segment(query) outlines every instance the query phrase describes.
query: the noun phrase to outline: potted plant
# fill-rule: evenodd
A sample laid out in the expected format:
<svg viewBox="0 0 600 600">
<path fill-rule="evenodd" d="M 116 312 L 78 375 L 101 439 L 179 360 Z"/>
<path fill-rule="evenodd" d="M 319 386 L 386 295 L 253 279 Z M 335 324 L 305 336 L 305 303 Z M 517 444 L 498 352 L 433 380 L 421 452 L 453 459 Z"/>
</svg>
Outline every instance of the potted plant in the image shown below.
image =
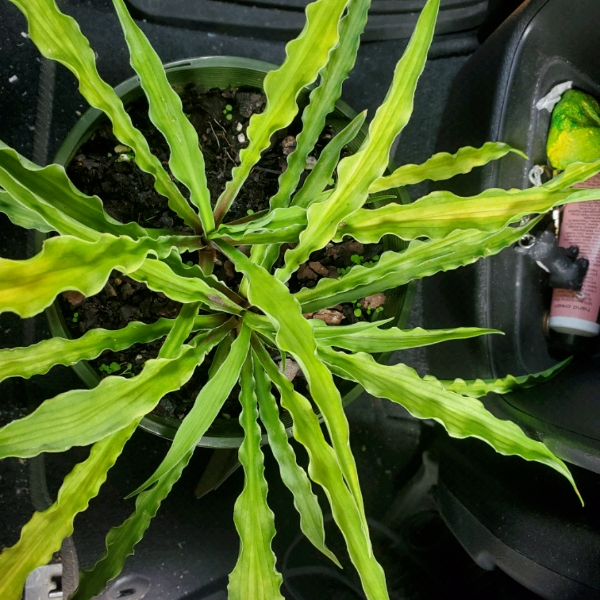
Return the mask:
<svg viewBox="0 0 600 600">
<path fill-rule="evenodd" d="M 306 317 L 340 304 L 374 296 L 418 278 L 474 262 L 516 242 L 539 222 L 541 215 L 521 224 L 524 215 L 540 215 L 562 203 L 593 199 L 594 191 L 571 189 L 572 184 L 600 171 L 600 163 L 570 165 L 560 177 L 533 190 L 488 190 L 474 198 L 460 198 L 448 192 L 435 192 L 407 206 L 393 202 L 378 209 L 366 204 L 370 194 L 426 179 L 443 180 L 505 155 L 513 149 L 497 142 L 433 157 L 423 165 L 404 165 L 385 177 L 391 145 L 410 117 L 416 87 L 434 30 L 440 0 L 428 0 L 404 56 L 399 60 L 388 95 L 372 119 L 367 136 L 356 153 L 340 159 L 341 132 L 329 142 L 303 186 L 296 188 L 307 157 L 337 99 L 354 59 L 370 3 L 364 0 L 318 0 L 307 7 L 307 24 L 298 38 L 288 44 L 285 62 L 265 77 L 266 108 L 251 118 L 246 134 L 249 142 L 215 206 L 211 206 L 198 136 L 185 115 L 158 58 L 120 0 L 113 0 L 130 48 L 132 62 L 148 99 L 151 119 L 170 145 L 169 174 L 132 123 L 119 98 L 96 72 L 93 52 L 74 21 L 60 12 L 52 0 L 13 0 L 29 20 L 29 35 L 44 55 L 61 62 L 78 76 L 83 97 L 111 119 L 114 133 L 137 166 L 155 179 L 154 185 L 189 229 L 167 230 L 116 221 L 105 213 L 101 199 L 78 192 L 59 165 L 39 168 L 5 145 L 0 145 L 0 207 L 19 225 L 61 235 L 48 238 L 38 254 L 27 261 L 0 260 L 0 309 L 28 317 L 42 312 L 65 290 L 89 297 L 102 290 L 114 269 L 183 304 L 177 318 L 150 324 L 132 323 L 117 331 L 93 329 L 77 340 L 54 338 L 29 347 L 0 351 L 0 378 L 42 374 L 58 363 L 69 364 L 94 357 L 107 348 L 119 348 L 167 335 L 156 359 L 148 360 L 136 377 L 108 376 L 92 390 L 72 390 L 45 402 L 30 415 L 0 428 L 0 457 L 27 457 L 93 443 L 89 458 L 76 466 L 65 479 L 55 504 L 25 525 L 19 543 L 0 554 L 1 597 L 19 599 L 27 573 L 46 562 L 72 530 L 74 517 L 89 505 L 138 423 L 166 394 L 183 386 L 210 350 L 217 347 L 209 378 L 178 430 L 167 455 L 154 474 L 138 488 L 135 513 L 107 536 L 107 551 L 90 572 L 84 573 L 74 599 L 93 598 L 116 576 L 238 381 L 244 439 L 239 452 L 246 482 L 233 514 L 241 539 L 240 556 L 229 583 L 230 598 L 282 598 L 271 543 L 274 532 L 273 516 L 267 505 L 259 417 L 301 517 L 301 528 L 316 547 L 336 562 L 325 543 L 322 515 L 308 479 L 323 487 L 368 599 L 388 598 L 385 576 L 373 552 L 341 398 L 332 376 L 357 382 L 372 394 L 403 404 L 416 417 L 437 419 L 455 437 L 477 436 L 500 452 L 547 464 L 574 483 L 568 468 L 541 443 L 526 436 L 515 424 L 494 418 L 476 398 L 491 390 L 501 391 L 543 380 L 548 374 L 486 382 L 442 382 L 420 377 L 406 365 L 385 366 L 376 362 L 370 354 L 492 332 L 485 330 L 406 331 L 368 321 L 340 328 Z M 296 117 L 299 92 L 321 76 L 303 113 L 304 127 L 267 211 L 230 223 L 225 217 L 274 133 Z M 389 234 L 410 242 L 405 251 L 386 250 L 373 265 L 357 264 L 339 277 L 322 279 L 312 288 L 289 290 L 290 277 L 317 251 L 348 236 L 360 243 L 374 243 Z M 283 410 L 290 413 L 294 437 L 309 451 L 308 475 L 298 466 L 279 416 Z M 236 290 L 227 287 L 212 274 L 216 252 L 230 260 L 241 280 Z M 288 360 L 295 360 L 307 380 L 306 394 L 295 389 L 283 372 Z M 188 266 L 180 257 L 186 252 L 199 252 L 198 265 Z M 324 437 L 316 410 L 321 414 L 331 442 Z M 335 168 L 338 180 L 328 186 Z M 281 243 L 290 245 L 281 257 Z"/>
<path fill-rule="evenodd" d="M 250 90 L 261 91 L 266 74 L 277 67 L 260 61 L 234 57 L 221 56 L 181 60 L 164 66 L 170 85 L 181 95 L 187 88 L 190 101 L 205 97 L 204 90 L 213 90 L 209 107 L 220 119 L 206 128 L 210 136 L 216 136 L 215 129 L 219 132 L 222 144 L 239 142 L 235 147 L 223 150 L 227 158 L 244 147 L 249 109 L 254 107 L 249 100 L 256 97 Z M 85 179 L 79 189 L 93 196 L 95 185 L 90 182 L 90 164 L 102 160 L 113 167 L 127 167 L 126 171 L 134 171 L 134 165 L 121 164 L 113 148 L 120 143 L 111 136 L 108 144 L 105 135 L 100 135 L 100 141 L 109 151 L 105 159 L 96 152 L 90 160 L 81 150 L 100 145 L 94 142 L 94 134 L 110 123 L 102 112 L 91 108 L 82 116 L 59 149 L 54 162 L 67 168 L 79 158 L 86 164 L 78 163 Z M 336 143 L 347 141 L 345 148 L 348 153 L 357 152 L 367 133 L 363 115 L 359 116 L 344 102 L 337 100 L 333 112 L 326 118 L 327 131 L 326 138 L 339 134 L 355 120 L 353 126 L 346 130 Z M 46 311 L 51 333 L 58 337 L 67 338 L 81 335 L 82 323 L 82 310 L 86 304 L 76 297 L 72 307 L 67 303 L 67 314 L 63 314 L 60 304 L 57 300 Z M 237 419 L 218 417 L 199 441 L 198 446 L 218 448 L 238 448 L 243 439 L 243 431 Z M 374 309 L 372 317 L 386 321 L 385 326 L 403 327 L 409 312 L 411 292 L 408 285 L 388 292 L 385 303 L 379 310 Z M 140 423 L 141 428 L 169 439 L 174 438 L 180 422 L 177 418 L 149 412 Z M 73 365 L 74 370 L 85 384 L 93 389 L 108 372 L 110 360 L 99 357 L 94 361 L 100 364 L 100 371 L 87 361 L 81 361 Z M 114 89 L 130 115 L 144 94 L 137 77 L 132 77 Z M 370 200 L 374 206 L 381 206 L 392 200 L 403 203 L 407 196 L 400 188 L 372 194 Z M 341 379 L 338 383 L 345 406 L 360 393 L 360 386 Z M 406 247 L 406 243 L 394 236 L 384 236 L 382 249 L 399 251 Z M 241 105 L 241 115 L 235 104 L 238 95 L 226 92 L 227 98 L 219 98 L 218 90 L 239 89 L 248 90 L 239 94 L 248 102 Z M 126 358 L 113 365 L 121 375 L 131 367 Z M 298 103 L 304 107 L 308 102 L 310 88 L 304 88 L 299 94 Z M 40 233 L 37 238 L 36 251 L 41 250 L 43 242 L 49 234 Z M 283 414 L 282 419 L 291 436 L 291 420 L 289 414 Z M 97 177 L 103 183 L 110 175 L 103 166 Z M 145 195 L 149 191 L 140 188 L 136 180 L 135 193 Z M 121 204 L 130 200 L 124 195 L 111 201 Z M 203 134 L 207 123 L 196 123 L 195 128 Z M 376 355 L 378 360 L 385 361 L 390 353 Z M 270 196 L 264 195 L 264 204 L 267 209 Z M 212 107 L 215 95 L 221 102 Z M 203 155 L 211 151 L 204 143 Z M 371 316 L 371 309 L 366 309 L 365 316 Z M 286 136 L 282 144 L 294 139 Z M 225 138 L 226 128 L 231 132 Z M 269 170 L 259 167 L 261 172 Z M 365 252 L 361 249 L 361 260 Z"/>
</svg>

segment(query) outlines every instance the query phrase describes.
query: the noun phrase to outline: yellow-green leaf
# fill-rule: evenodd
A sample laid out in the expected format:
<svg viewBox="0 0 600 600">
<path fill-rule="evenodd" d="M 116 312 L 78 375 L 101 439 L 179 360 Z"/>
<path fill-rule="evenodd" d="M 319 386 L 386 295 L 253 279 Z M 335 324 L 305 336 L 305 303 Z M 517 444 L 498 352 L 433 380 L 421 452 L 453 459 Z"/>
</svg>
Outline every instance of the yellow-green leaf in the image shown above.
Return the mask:
<svg viewBox="0 0 600 600">
<path fill-rule="evenodd" d="M 240 152 L 241 164 L 233 169 L 232 178 L 219 198 L 215 211 L 215 221 L 220 223 L 239 192 L 251 169 L 258 161 L 262 152 L 268 148 L 273 133 L 290 124 L 298 112 L 297 97 L 301 90 L 315 80 L 319 71 L 327 63 L 331 49 L 335 47 L 339 40 L 338 23 L 348 0 L 317 0 L 306 7 L 306 24 L 299 36 L 286 45 L 286 58 L 280 68 L 268 73 L 264 81 L 263 87 L 267 100 L 267 104 L 263 112 L 252 116 L 246 134 L 250 144 Z"/>
<path fill-rule="evenodd" d="M 348 423 L 344 413 L 340 394 L 329 371 L 316 355 L 317 346 L 311 326 L 303 316 L 299 304 L 290 294 L 285 285 L 261 267 L 252 263 L 247 257 L 238 250 L 221 241 L 215 242 L 234 264 L 236 269 L 248 278 L 248 300 L 263 311 L 275 327 L 277 344 L 279 349 L 292 355 L 298 363 L 306 377 L 311 395 L 322 414 L 331 437 L 335 451 L 348 484 L 365 521 L 363 502 L 354 458 L 350 449 Z"/>
<path fill-rule="evenodd" d="M 197 132 L 183 112 L 181 100 L 168 81 L 160 59 L 144 34 L 131 17 L 123 0 L 113 0 L 130 51 L 131 63 L 140 78 L 140 83 L 148 98 L 150 119 L 165 138 L 170 148 L 170 156 L 169 165 L 174 176 L 190 190 L 190 200 L 199 210 L 204 229 L 208 233 L 214 229 L 214 221 L 206 179 L 204 158 L 200 150 Z"/>
<path fill-rule="evenodd" d="M 147 235 L 146 231 L 136 223 L 123 224 L 110 217 L 104 210 L 102 202 L 98 196 L 88 196 L 76 189 L 67 176 L 63 167 L 59 165 L 50 165 L 46 167 L 39 167 L 0 141 L 0 184 L 10 195 L 12 199 L 39 216 L 54 230 L 64 235 L 73 235 L 89 241 L 96 241 L 102 233 L 109 233 L 116 236 L 124 235 L 136 239 Z M 44 232 L 49 229 L 39 229 Z"/>
<path fill-rule="evenodd" d="M 0 312 L 11 311 L 22 317 L 30 317 L 48 307 L 59 293 L 70 290 L 78 291 L 88 297 L 102 290 L 112 270 L 116 269 L 126 274 L 140 268 L 150 253 L 160 256 L 167 256 L 173 247 L 190 248 L 199 247 L 199 239 L 191 236 L 177 236 L 154 239 L 146 237 L 135 241 L 127 237 L 115 237 L 109 234 L 103 234 L 94 242 L 87 242 L 71 236 L 52 237 L 45 241 L 41 252 L 32 258 L 25 260 L 0 259 Z"/>
<path fill-rule="evenodd" d="M 95 497 L 106 479 L 107 473 L 121 453 L 123 447 L 137 426 L 139 418 L 126 427 L 96 443 L 92 448 L 88 459 L 77 465 L 65 479 L 59 491 L 57 501 L 43 512 L 36 512 L 28 523 L 23 527 L 20 540 L 13 547 L 4 549 L 0 557 L 0 597 L 4 600 L 21 600 L 24 584 L 29 573 L 38 567 L 47 564 L 51 559 L 54 552 L 60 549 L 62 541 L 73 533 L 73 521 L 77 514 L 87 509 L 90 500 Z"/>
<path fill-rule="evenodd" d="M 280 419 L 279 410 L 275 398 L 271 392 L 271 383 L 262 366 L 255 357 L 254 368 L 254 374 L 261 421 L 266 429 L 270 447 L 277 462 L 283 482 L 293 495 L 294 505 L 300 517 L 300 528 L 310 542 L 320 551 L 337 565 L 341 567 L 336 557 L 326 546 L 323 515 L 316 496 L 312 491 L 309 479 L 303 468 L 298 465 L 294 451 L 288 440 L 286 429 Z"/>
<path fill-rule="evenodd" d="M 115 352 L 125 349 L 136 343 L 147 343 L 165 336 L 172 330 L 175 320 L 161 318 L 154 325 L 133 321 L 120 330 L 91 329 L 78 339 L 67 339 L 56 337 L 41 341 L 31 346 L 4 349 L 0 350 L 0 381 L 12 377 L 29 378 L 33 376 L 46 373 L 55 365 L 71 366 L 82 360 L 90 360 L 99 356 L 104 350 L 109 349 Z M 192 330 L 209 329 L 221 326 L 228 316 L 222 315 L 204 315 L 194 318 Z"/>
<path fill-rule="evenodd" d="M 457 175 L 469 173 L 473 169 L 487 164 L 492 161 L 497 160 L 512 152 L 522 157 L 527 158 L 523 153 L 502 142 L 487 142 L 480 148 L 474 148 L 469 146 L 461 148 L 458 152 L 452 155 L 444 152 L 436 154 L 421 165 L 410 164 L 404 165 L 395 170 L 392 174 L 378 179 L 370 186 L 369 193 L 375 193 L 394 188 L 419 183 L 426 180 L 439 181 L 449 179 Z"/>
<path fill-rule="evenodd" d="M 466 339 L 489 334 L 501 334 L 502 332 L 493 329 L 471 328 L 462 328 L 439 330 L 426 330 L 419 328 L 408 330 L 402 330 L 395 328 L 382 329 L 374 327 L 353 333 L 344 331 L 348 326 L 333 326 L 315 328 L 315 336 L 319 346 L 326 346 L 343 348 L 351 351 L 373 353 L 391 352 L 410 348 L 421 347 L 451 340 Z"/>
<path fill-rule="evenodd" d="M 367 199 L 370 186 L 383 175 L 389 161 L 389 153 L 392 143 L 408 122 L 412 112 L 416 85 L 426 62 L 427 53 L 433 37 L 440 0 L 428 0 L 420 16 L 415 30 L 407 48 L 396 68 L 391 86 L 385 99 L 370 125 L 368 135 L 358 152 L 343 159 L 338 166 L 338 182 L 331 196 L 325 202 L 311 205 L 308 210 L 308 226 L 301 235 L 299 244 L 285 254 L 285 266 L 277 271 L 277 278 L 286 282 L 298 266 L 307 260 L 311 253 L 325 246 L 333 238 L 338 224 L 359 209 Z"/>
<path fill-rule="evenodd" d="M 30 415 L 12 422 L 0 429 L 0 458 L 15 456 L 26 458 L 38 455 L 42 452 L 60 452 L 72 447 L 91 444 L 129 425 L 133 420 L 141 417 L 151 411 L 165 394 L 178 389 L 188 381 L 197 365 L 202 362 L 207 352 L 225 336 L 234 323 L 228 322 L 206 335 L 195 338 L 191 345 L 183 346 L 179 355 L 173 359 L 153 359 L 146 362 L 140 374 L 128 379 L 116 376 L 105 377 L 94 389 L 68 391 L 44 402 Z"/>
<path fill-rule="evenodd" d="M 312 480 L 323 488 L 331 506 L 333 517 L 345 539 L 350 557 L 359 574 L 367 600 L 389 600 L 384 572 L 374 556 L 368 530 L 364 525 L 362 516 L 353 496 L 347 486 L 335 452 L 326 441 L 318 419 L 309 400 L 294 390 L 293 386 L 279 370 L 259 341 L 253 337 L 252 346 L 263 367 L 280 392 L 282 407 L 289 411 L 292 417 L 294 438 L 306 448 L 309 458 L 309 474 Z"/>
<path fill-rule="evenodd" d="M 125 110 L 122 102 L 112 88 L 100 78 L 96 66 L 94 53 L 76 21 L 59 10 L 54 0 L 10 0 L 26 16 L 29 27 L 29 36 L 45 57 L 59 62 L 69 69 L 79 81 L 79 91 L 91 106 L 103 111 L 112 122 L 114 134 L 121 142 L 134 150 L 136 163 L 141 169 L 155 177 L 155 189 L 168 199 L 170 207 L 193 229 L 200 231 L 202 226 L 199 218 L 174 184 L 158 159 L 150 152 L 148 143 L 140 131 L 133 126 L 129 115 Z"/>
<path fill-rule="evenodd" d="M 291 196 L 299 183 L 300 177 L 305 168 L 306 158 L 315 145 L 324 126 L 327 115 L 334 110 L 335 104 L 341 95 L 343 83 L 354 66 L 362 32 L 366 23 L 370 0 L 349 0 L 346 13 L 339 23 L 339 44 L 331 51 L 329 59 L 320 74 L 320 84 L 311 92 L 309 104 L 305 109 L 302 116 L 302 129 L 296 139 L 297 145 L 294 151 L 288 156 L 286 169 L 279 179 L 279 188 L 277 194 L 271 199 L 270 208 L 285 207 L 289 205 Z M 360 129 L 366 115 L 364 113 L 361 122 L 356 131 Z M 324 183 L 332 176 L 330 172 Z M 324 170 L 324 162 L 320 170 Z M 319 194 L 325 186 L 318 190 Z"/>
<path fill-rule="evenodd" d="M 463 198 L 446 191 L 436 191 L 413 203 L 405 205 L 392 203 L 375 210 L 360 209 L 341 223 L 334 240 L 340 241 L 346 234 L 363 243 L 377 243 L 385 234 L 392 234 L 406 240 L 410 240 L 422 237 L 438 240 L 457 230 L 476 229 L 485 232 L 492 233 L 500 230 L 510 223 L 518 222 L 524 215 L 545 213 L 554 207 L 573 202 L 583 202 L 600 199 L 600 192 L 596 190 L 562 190 L 552 191 L 542 187 L 536 187 L 525 190 L 511 190 L 489 189 L 476 196 Z"/>
<path fill-rule="evenodd" d="M 571 357 L 542 372 L 520 376 L 516 376 L 509 375 L 503 378 L 497 379 L 479 379 L 467 381 L 459 378 L 451 381 L 440 381 L 444 388 L 448 390 L 462 395 L 476 398 L 484 396 L 489 393 L 506 394 L 517 390 L 530 388 L 547 381 L 554 377 L 568 365 L 573 358 Z M 429 376 L 424 376 L 426 381 L 432 378 Z"/>
<path fill-rule="evenodd" d="M 301 303 L 303 312 L 312 312 L 344 302 L 355 301 L 370 295 L 388 290 L 405 284 L 414 279 L 422 278 L 441 271 L 445 271 L 476 262 L 480 258 L 495 254 L 518 240 L 539 222 L 539 218 L 531 221 L 524 227 L 508 227 L 497 233 L 492 234 L 473 230 L 457 231 L 440 240 L 424 242 L 414 240 L 404 252 L 384 252 L 375 266 L 369 267 L 358 265 L 352 268 L 349 273 L 337 279 L 322 279 L 313 289 L 305 288 L 293 295 Z"/>
<path fill-rule="evenodd" d="M 414 416 L 421 419 L 433 419 L 444 425 L 450 436 L 458 438 L 475 437 L 486 442 L 501 454 L 519 456 L 527 460 L 542 463 L 561 473 L 577 491 L 573 478 L 567 466 L 548 449 L 545 445 L 526 436 L 520 428 L 513 422 L 496 418 L 477 399 L 456 394 L 445 389 L 441 383 L 430 377 L 426 380 L 420 378 L 413 369 L 403 364 L 390 366 L 380 365 L 370 355 L 363 353 L 350 355 L 323 348 L 318 350 L 336 374 L 346 379 L 358 382 L 367 391 L 377 397 L 386 398 L 403 406 Z"/>
<path fill-rule="evenodd" d="M 252 358 L 250 352 L 242 368 L 240 401 L 243 408 L 239 418 L 244 431 L 244 439 L 239 449 L 238 456 L 244 470 L 244 487 L 235 504 L 234 511 L 234 520 L 240 539 L 240 549 L 237 562 L 229 577 L 228 594 L 229 600 L 284 600 L 280 591 L 282 576 L 276 569 L 276 558 L 271 547 L 275 532 L 274 516 L 267 503 L 267 483 L 264 476 L 264 458 L 261 448 L 261 431 L 258 422 L 257 400 L 253 375 Z"/>
<path fill-rule="evenodd" d="M 250 330 L 247 326 L 242 326 L 238 336 L 232 345 L 227 357 L 197 396 L 193 406 L 182 422 L 164 459 L 154 473 L 140 486 L 132 493 L 135 494 L 149 487 L 176 466 L 189 450 L 193 449 L 217 416 L 239 378 L 242 366 L 249 351 Z"/>
</svg>

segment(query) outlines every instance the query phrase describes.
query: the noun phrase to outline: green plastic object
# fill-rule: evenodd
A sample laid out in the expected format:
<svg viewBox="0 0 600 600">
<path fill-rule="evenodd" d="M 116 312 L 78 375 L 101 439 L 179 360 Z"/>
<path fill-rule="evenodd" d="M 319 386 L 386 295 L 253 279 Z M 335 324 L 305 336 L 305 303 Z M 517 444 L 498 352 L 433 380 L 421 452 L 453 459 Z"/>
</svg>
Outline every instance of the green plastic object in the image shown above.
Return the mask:
<svg viewBox="0 0 600 600">
<path fill-rule="evenodd" d="M 549 134 L 547 142 L 547 155 L 553 168 L 563 170 L 570 164 L 574 162 L 592 162 L 600 159 L 600 105 L 597 100 L 588 94 L 577 90 L 568 90 L 553 110 Z"/>
<path fill-rule="evenodd" d="M 265 74 L 277 66 L 265 62 L 235 57 L 202 57 L 170 63 L 164 66 L 169 80 L 176 92 L 182 90 L 189 84 L 199 84 L 205 88 L 249 87 L 261 90 Z M 88 109 L 72 129 L 56 154 L 54 162 L 66 166 L 78 153 L 80 148 L 107 119 L 102 112 L 96 109 Z M 226 420 L 217 418 L 197 446 L 216 448 L 235 448 L 242 444 L 244 433 L 237 419 Z M 380 319 L 393 319 L 387 326 L 404 327 L 409 316 L 415 289 L 412 283 L 388 292 L 384 311 L 378 315 Z M 180 423 L 177 419 L 158 416 L 150 413 L 143 418 L 140 425 L 143 429 L 168 439 L 173 439 Z M 343 101 L 338 101 L 335 110 L 326 120 L 337 134 L 358 114 Z M 71 336 L 57 301 L 46 310 L 51 332 L 54 336 L 67 338 Z M 125 81 L 114 89 L 126 106 L 143 95 L 137 75 Z M 82 361 L 72 367 L 84 384 L 91 388 L 98 384 L 100 377 L 87 361 Z M 339 380 L 337 384 L 343 397 L 344 405 L 350 404 L 362 391 L 361 387 L 345 380 Z M 409 201 L 404 189 L 393 189 L 381 194 L 387 198 L 372 205 L 380 206 L 390 202 L 390 194 L 395 197 L 393 201 L 403 203 Z M 403 249 L 408 245 L 397 237 L 388 236 L 383 240 L 385 249 L 398 251 Z M 356 152 L 367 135 L 367 127 L 363 126 L 358 135 L 348 146 L 349 152 Z M 298 97 L 300 107 L 307 104 L 311 88 L 306 88 Z M 292 424 L 290 414 L 284 413 L 281 418 L 290 436 Z M 36 246 L 39 251 L 46 236 L 38 233 Z M 387 362 L 391 353 L 377 356 L 379 362 Z M 388 172 L 394 169 L 394 165 L 390 164 Z"/>
</svg>

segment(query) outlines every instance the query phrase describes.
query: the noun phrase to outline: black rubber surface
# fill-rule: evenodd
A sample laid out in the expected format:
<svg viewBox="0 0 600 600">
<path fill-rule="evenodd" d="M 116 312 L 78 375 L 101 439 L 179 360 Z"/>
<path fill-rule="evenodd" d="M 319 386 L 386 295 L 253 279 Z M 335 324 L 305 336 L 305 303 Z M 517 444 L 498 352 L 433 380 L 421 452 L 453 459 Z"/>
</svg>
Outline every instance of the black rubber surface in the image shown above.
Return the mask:
<svg viewBox="0 0 600 600">
<path fill-rule="evenodd" d="M 475 194 L 488 187 L 525 188 L 530 186 L 527 175 L 532 165 L 546 163 L 545 145 L 550 113 L 535 110 L 535 103 L 559 83 L 572 79 L 575 86 L 600 98 L 600 60 L 595 49 L 597 25 L 600 21 L 600 5 L 593 0 L 584 0 L 574 5 L 566 0 L 532 0 L 490 37 L 459 74 L 447 107 L 438 148 L 451 152 L 466 144 L 477 146 L 488 140 L 504 141 L 525 151 L 530 157 L 528 161 L 512 156 L 448 183 L 448 187 L 460 195 Z M 425 319 L 427 327 L 476 325 L 503 330 L 506 336 L 491 336 L 454 345 L 454 354 L 449 355 L 440 347 L 431 347 L 428 356 L 438 375 L 445 378 L 458 376 L 455 360 L 462 362 L 461 376 L 486 378 L 537 372 L 556 364 L 555 348 L 549 345 L 544 333 L 543 320 L 550 298 L 544 272 L 534 263 L 507 249 L 498 255 L 469 267 L 427 280 Z M 536 431 L 552 449 L 565 459 L 600 473 L 600 392 L 598 374 L 598 341 L 597 337 L 587 353 L 579 357 L 554 382 L 496 400 L 495 409 Z"/>
<path fill-rule="evenodd" d="M 586 504 L 583 509 L 567 481 L 546 467 L 517 458 L 500 456 L 488 447 L 469 440 L 463 443 L 449 442 L 441 456 L 438 501 L 443 518 L 470 554 L 482 567 L 491 569 L 498 566 L 531 590 L 550 600 L 578 599 L 590 600 L 600 598 L 600 566 L 598 560 L 600 478 L 593 473 L 574 467 L 573 474 Z"/>
<path fill-rule="evenodd" d="M 267 39 L 290 39 L 299 33 L 304 24 L 304 10 L 310 0 L 127 0 L 139 15 L 158 22 L 190 28 L 204 29 L 241 35 L 250 35 Z M 425 0 L 373 0 L 363 40 L 378 41 L 390 39 L 404 39 L 410 37 L 418 18 L 419 12 L 425 4 Z M 487 17 L 488 0 L 442 0 L 436 33 L 442 35 L 475 30 Z"/>
</svg>

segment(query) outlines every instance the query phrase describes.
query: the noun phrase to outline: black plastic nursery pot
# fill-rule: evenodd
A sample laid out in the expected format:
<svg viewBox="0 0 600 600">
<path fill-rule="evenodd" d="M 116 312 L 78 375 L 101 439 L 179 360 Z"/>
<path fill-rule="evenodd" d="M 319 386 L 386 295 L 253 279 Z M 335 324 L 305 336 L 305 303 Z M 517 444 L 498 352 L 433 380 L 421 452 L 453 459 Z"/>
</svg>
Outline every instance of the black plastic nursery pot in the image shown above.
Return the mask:
<svg viewBox="0 0 600 600">
<path fill-rule="evenodd" d="M 169 63 L 165 67 L 168 79 L 176 91 L 182 90 L 189 84 L 200 85 L 205 89 L 246 87 L 261 89 L 266 74 L 277 66 L 265 62 L 235 57 L 201 57 Z M 89 109 L 72 129 L 57 153 L 54 162 L 66 167 L 77 154 L 81 147 L 101 125 L 106 123 L 107 117 L 98 109 Z M 201 447 L 220 448 L 234 448 L 239 446 L 243 439 L 243 431 L 237 420 L 218 417 L 198 443 Z M 380 319 L 392 319 L 388 325 L 402 327 L 408 319 L 412 302 L 414 287 L 410 284 L 388 291 L 384 310 L 380 315 Z M 159 416 L 151 413 L 142 418 L 140 426 L 147 431 L 168 439 L 173 439 L 180 424 L 178 419 Z M 337 101 L 335 110 L 328 118 L 327 122 L 337 134 L 358 114 L 344 102 Z M 55 336 L 67 338 L 71 336 L 59 305 L 57 301 L 46 310 L 51 333 Z M 144 95 L 138 77 L 134 76 L 117 86 L 115 90 L 126 106 Z M 92 389 L 102 379 L 87 361 L 81 361 L 72 367 L 85 385 Z M 338 384 L 345 406 L 353 401 L 362 391 L 361 387 L 350 382 L 340 380 Z M 405 243 L 395 236 L 383 239 L 384 249 L 399 251 L 405 247 Z M 366 125 L 348 146 L 349 152 L 356 152 L 367 134 Z M 399 189 L 385 191 L 386 196 L 394 195 L 399 203 L 407 201 L 407 195 Z M 298 101 L 301 107 L 307 104 L 311 88 L 307 87 L 300 93 Z M 290 434 L 292 424 L 290 415 L 284 412 L 281 419 Z M 386 353 L 375 357 L 381 362 L 388 361 L 390 354 Z M 37 240 L 38 251 L 46 236 L 40 233 Z M 378 206 L 390 201 L 389 198 L 373 205 Z"/>
</svg>

